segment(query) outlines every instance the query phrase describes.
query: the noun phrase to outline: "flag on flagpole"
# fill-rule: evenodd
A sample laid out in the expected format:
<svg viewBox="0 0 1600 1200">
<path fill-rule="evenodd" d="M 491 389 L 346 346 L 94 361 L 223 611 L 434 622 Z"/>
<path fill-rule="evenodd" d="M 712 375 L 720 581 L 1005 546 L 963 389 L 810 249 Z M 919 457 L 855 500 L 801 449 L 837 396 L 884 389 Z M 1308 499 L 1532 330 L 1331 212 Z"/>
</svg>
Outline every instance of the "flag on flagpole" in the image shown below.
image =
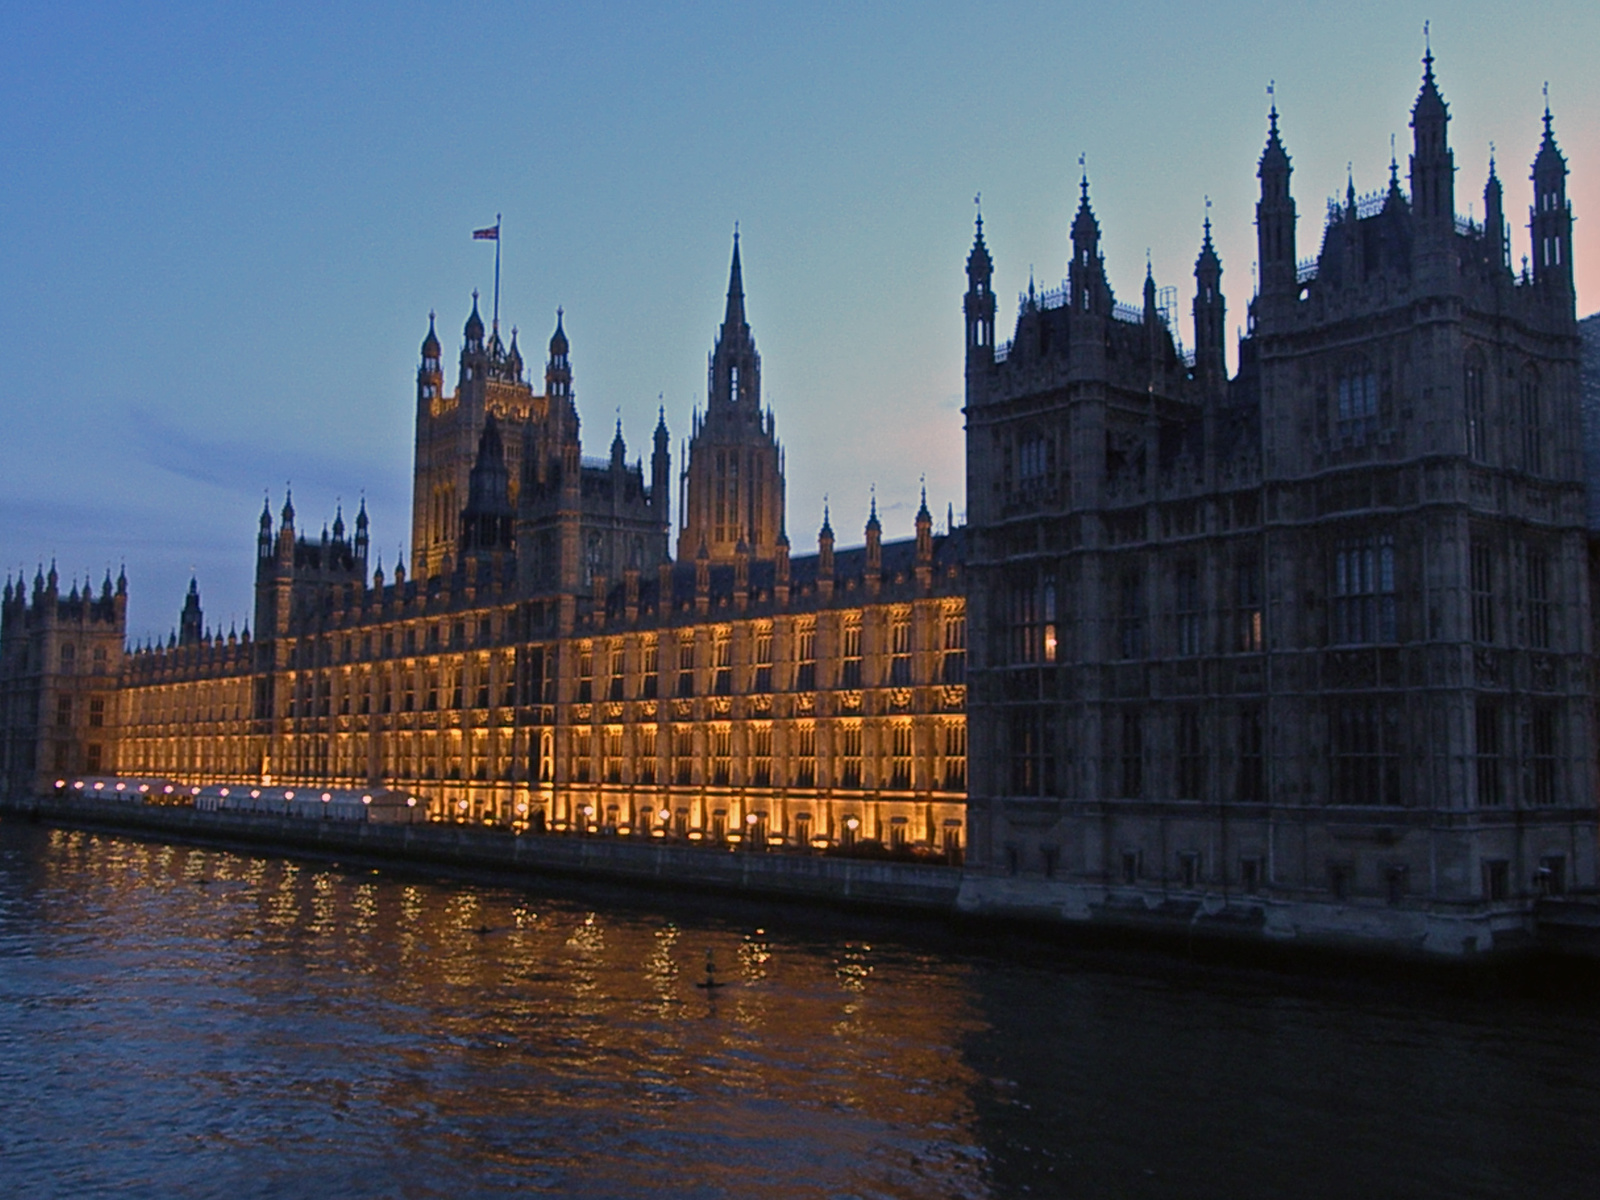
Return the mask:
<svg viewBox="0 0 1600 1200">
<path fill-rule="evenodd" d="M 474 240 L 494 240 L 498 241 L 499 235 L 499 225 L 475 230 L 471 233 Z"/>
</svg>

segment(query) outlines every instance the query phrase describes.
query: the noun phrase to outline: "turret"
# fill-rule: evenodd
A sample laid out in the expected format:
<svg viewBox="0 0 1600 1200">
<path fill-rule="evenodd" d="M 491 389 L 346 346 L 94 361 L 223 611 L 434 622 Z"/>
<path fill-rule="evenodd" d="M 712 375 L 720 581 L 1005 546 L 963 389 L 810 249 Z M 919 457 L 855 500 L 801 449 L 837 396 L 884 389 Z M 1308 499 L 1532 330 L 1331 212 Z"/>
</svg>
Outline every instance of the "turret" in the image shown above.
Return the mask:
<svg viewBox="0 0 1600 1200">
<path fill-rule="evenodd" d="M 825 501 L 824 519 L 818 535 L 818 590 L 824 601 L 832 596 L 834 582 L 834 532 L 831 527 L 828 505 Z"/>
<path fill-rule="evenodd" d="M 916 538 L 915 569 L 918 582 L 923 591 L 927 591 L 931 584 L 933 556 L 933 520 L 926 502 L 926 485 L 921 488 L 921 502 L 915 518 Z"/>
<path fill-rule="evenodd" d="M 273 556 L 273 532 L 269 501 L 264 499 L 263 509 L 259 520 L 258 537 L 258 572 L 262 564 L 269 563 Z"/>
<path fill-rule="evenodd" d="M 760 361 L 746 316 L 738 232 L 736 227 L 735 232 L 724 320 L 710 359 L 707 400 L 708 410 L 721 405 L 752 420 L 758 420 L 760 413 Z"/>
<path fill-rule="evenodd" d="M 790 543 L 785 530 L 781 530 L 775 547 L 774 582 L 774 601 L 781 608 L 789 603 L 791 586 Z"/>
<path fill-rule="evenodd" d="M 180 618 L 179 646 L 198 645 L 201 641 L 203 629 L 203 616 L 198 589 L 197 580 L 192 577 Z"/>
<path fill-rule="evenodd" d="M 421 356 L 418 370 L 417 391 L 419 410 L 432 411 L 443 400 L 442 349 L 435 330 L 435 314 L 430 310 L 428 332 L 421 346 Z"/>
<path fill-rule="evenodd" d="M 984 241 L 981 211 L 977 215 L 974 242 L 967 261 L 968 290 L 964 302 L 967 333 L 966 350 L 968 369 L 980 364 L 992 364 L 994 353 L 995 302 L 992 288 L 993 261 Z"/>
<path fill-rule="evenodd" d="M 1454 232 L 1453 178 L 1454 172 L 1453 153 L 1448 146 L 1448 108 L 1441 96 L 1433 74 L 1433 58 L 1430 48 L 1425 51 L 1423 82 L 1412 111 L 1414 143 L 1410 164 L 1412 206 L 1420 228 L 1442 233 Z"/>
<path fill-rule="evenodd" d="M 363 496 L 355 523 L 355 531 L 353 548 L 355 557 L 364 577 L 370 545 L 369 522 Z"/>
<path fill-rule="evenodd" d="M 1502 184 L 1497 175 L 1494 158 L 1491 152 L 1488 177 L 1484 191 L 1484 209 L 1485 213 L 1484 234 L 1487 254 L 1490 265 L 1498 272 L 1507 272 L 1510 268 L 1510 256 L 1509 237 L 1504 215 Z"/>
<path fill-rule="evenodd" d="M 1226 308 L 1221 286 L 1222 266 L 1212 241 L 1210 220 L 1208 214 L 1205 220 L 1202 245 L 1195 267 L 1196 290 L 1193 307 L 1195 347 L 1195 376 L 1209 392 L 1217 390 L 1226 378 L 1225 353 L 1225 322 Z"/>
<path fill-rule="evenodd" d="M 663 404 L 659 409 L 657 425 L 654 432 L 651 462 L 651 505 L 654 519 L 664 532 L 669 528 L 670 516 L 670 439 L 665 421 Z"/>
<path fill-rule="evenodd" d="M 1543 116 L 1544 128 L 1540 149 L 1533 165 L 1531 177 L 1534 187 L 1534 203 L 1530 218 L 1535 282 L 1570 299 L 1573 288 L 1571 256 L 1571 233 L 1572 217 L 1565 192 L 1567 164 L 1554 139 L 1551 114 L 1547 102 Z"/>
<path fill-rule="evenodd" d="M 1080 181 L 1080 204 L 1072 224 L 1071 235 L 1073 254 L 1068 274 L 1073 308 L 1082 312 L 1108 313 L 1109 309 L 1109 292 L 1104 279 L 1103 263 L 1099 249 L 1100 230 L 1089 201 L 1089 186 L 1085 172 Z"/>
<path fill-rule="evenodd" d="M 569 356 L 569 343 L 563 327 L 564 310 L 558 307 L 558 319 L 557 326 L 550 340 L 545 378 L 546 394 L 553 399 L 557 397 L 566 398 L 571 396 L 572 377 Z"/>
<path fill-rule="evenodd" d="M 865 540 L 864 573 L 868 591 L 875 593 L 878 589 L 881 580 L 882 564 L 881 524 L 876 509 L 875 488 L 871 500 L 869 517 L 864 530 Z"/>
<path fill-rule="evenodd" d="M 1279 135 L 1278 114 L 1274 101 L 1270 109 L 1268 140 L 1259 163 L 1260 197 L 1257 204 L 1258 258 L 1260 269 L 1260 291 L 1263 297 L 1294 297 L 1297 293 L 1295 234 L 1296 210 L 1290 191 L 1291 163 Z"/>
</svg>

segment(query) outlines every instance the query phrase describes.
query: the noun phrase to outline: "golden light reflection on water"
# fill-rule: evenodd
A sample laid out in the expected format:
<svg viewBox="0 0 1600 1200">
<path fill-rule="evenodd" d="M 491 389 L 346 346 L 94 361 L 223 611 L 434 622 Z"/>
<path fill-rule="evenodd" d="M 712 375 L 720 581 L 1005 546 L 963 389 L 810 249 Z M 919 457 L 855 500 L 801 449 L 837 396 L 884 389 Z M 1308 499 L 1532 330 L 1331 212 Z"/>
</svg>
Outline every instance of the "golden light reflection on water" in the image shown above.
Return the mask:
<svg viewBox="0 0 1600 1200">
<path fill-rule="evenodd" d="M 1589 1195 L 1594 1189 L 1592 1130 L 1600 1121 L 1600 1025 L 1590 993 L 1565 1008 L 1541 997 L 1394 994 L 1169 965 L 1147 971 L 1092 969 L 1067 959 L 1004 959 L 972 946 L 928 949 L 794 910 L 776 919 L 724 901 L 625 906 L 0 823 L 0 1194 L 388 1196 L 925 1196 L 1262 1197 Z M 722 988 L 703 988 L 708 954 Z"/>
<path fill-rule="evenodd" d="M 982 1194 L 969 1093 L 976 1080 L 948 1050 L 973 1020 L 964 968 L 903 954 L 885 967 L 866 946 L 840 946 L 709 919 L 692 924 L 646 911 L 603 911 L 519 893 L 53 831 L 39 860 L 42 915 L 52 930 L 93 940 L 104 954 L 133 963 L 125 991 L 103 999 L 117 1057 L 139 1062 L 143 1079 L 125 1099 L 181 1130 L 197 1154 L 274 1173 L 288 1145 L 357 1192 L 433 1194 L 464 1170 L 472 1188 L 519 1184 L 574 1194 L 872 1194 L 905 1196 Z M 144 1014 L 158 980 L 172 998 L 154 1023 Z M 722 987 L 702 989 L 708 953 Z M 331 1146 L 359 1127 L 360 1143 Z"/>
</svg>

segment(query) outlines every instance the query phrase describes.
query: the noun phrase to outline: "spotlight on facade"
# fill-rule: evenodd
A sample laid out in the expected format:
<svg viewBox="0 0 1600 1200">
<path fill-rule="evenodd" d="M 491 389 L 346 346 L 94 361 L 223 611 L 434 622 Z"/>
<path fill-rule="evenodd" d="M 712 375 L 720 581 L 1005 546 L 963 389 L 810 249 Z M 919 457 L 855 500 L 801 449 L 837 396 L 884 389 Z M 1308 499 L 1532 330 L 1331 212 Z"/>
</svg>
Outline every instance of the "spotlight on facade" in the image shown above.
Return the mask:
<svg viewBox="0 0 1600 1200">
<path fill-rule="evenodd" d="M 60 789 L 65 788 L 66 784 L 66 781 L 62 779 L 55 780 L 55 788 Z"/>
<path fill-rule="evenodd" d="M 82 790 L 84 787 L 84 781 L 78 780 L 74 782 L 73 787 L 78 790 Z"/>
</svg>

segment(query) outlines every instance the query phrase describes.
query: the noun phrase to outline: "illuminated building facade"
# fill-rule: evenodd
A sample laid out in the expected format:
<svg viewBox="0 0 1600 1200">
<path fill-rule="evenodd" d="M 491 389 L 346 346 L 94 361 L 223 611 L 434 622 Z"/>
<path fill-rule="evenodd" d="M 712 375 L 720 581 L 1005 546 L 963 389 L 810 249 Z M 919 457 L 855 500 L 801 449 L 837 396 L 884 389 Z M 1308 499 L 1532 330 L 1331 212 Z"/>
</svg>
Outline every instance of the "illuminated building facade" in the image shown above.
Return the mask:
<svg viewBox="0 0 1600 1200">
<path fill-rule="evenodd" d="M 966 364 L 970 598 L 973 639 L 970 907 L 1040 906 L 1087 916 L 1097 906 L 1213 906 L 1237 899 L 1296 929 L 1350 922 L 1419 944 L 1477 944 L 1531 897 L 1596 884 L 1596 800 L 1591 608 L 1567 175 L 1548 112 L 1532 172 L 1532 265 L 1513 271 L 1501 186 L 1491 162 L 1480 223 L 1456 216 L 1448 118 L 1429 57 L 1413 112 L 1409 195 L 1394 163 L 1386 190 L 1330 201 L 1319 256 L 1298 262 L 1290 162 L 1272 108 L 1256 213 L 1260 280 L 1233 378 L 1225 370 L 1222 268 L 1207 227 L 1195 270 L 1193 355 L 1174 341 L 1176 310 L 1147 275 L 1142 308 L 1113 302 L 1085 179 L 1062 290 L 1023 298 L 1011 342 L 996 346 L 991 261 L 980 227 L 968 261 Z"/>
<path fill-rule="evenodd" d="M 440 343 L 431 321 L 418 372 L 412 575 L 370 566 L 367 512 L 307 537 L 288 498 L 276 519 L 264 508 L 257 534 L 255 628 L 226 638 L 205 632 L 197 588 L 191 587 L 180 637 L 122 656 L 124 588 L 99 600 L 54 598 L 54 577 L 37 585 L 33 605 L 6 593 L 6 695 L 59 694 L 86 684 L 34 669 L 68 644 L 105 649 L 104 734 L 17 726 L 12 788 L 47 788 L 55 772 L 96 770 L 198 783 L 387 786 L 426 798 L 434 819 L 800 847 L 873 841 L 954 857 L 964 846 L 966 630 L 961 530 L 936 532 L 924 500 L 912 537 L 885 543 L 874 504 L 861 546 L 837 551 L 826 513 L 815 553 L 792 557 L 783 519 L 784 471 L 771 413 L 760 410 L 759 361 L 746 319 L 737 242 L 723 327 L 712 360 L 712 386 L 683 477 L 691 508 L 682 525 L 695 553 L 668 557 L 670 463 L 664 414 L 654 433 L 650 468 L 628 461 L 619 424 L 607 460 L 582 457 L 567 337 L 558 318 L 540 394 L 527 383 L 515 332 L 507 349 L 474 309 L 465 326 L 456 390 L 445 395 Z"/>
</svg>

